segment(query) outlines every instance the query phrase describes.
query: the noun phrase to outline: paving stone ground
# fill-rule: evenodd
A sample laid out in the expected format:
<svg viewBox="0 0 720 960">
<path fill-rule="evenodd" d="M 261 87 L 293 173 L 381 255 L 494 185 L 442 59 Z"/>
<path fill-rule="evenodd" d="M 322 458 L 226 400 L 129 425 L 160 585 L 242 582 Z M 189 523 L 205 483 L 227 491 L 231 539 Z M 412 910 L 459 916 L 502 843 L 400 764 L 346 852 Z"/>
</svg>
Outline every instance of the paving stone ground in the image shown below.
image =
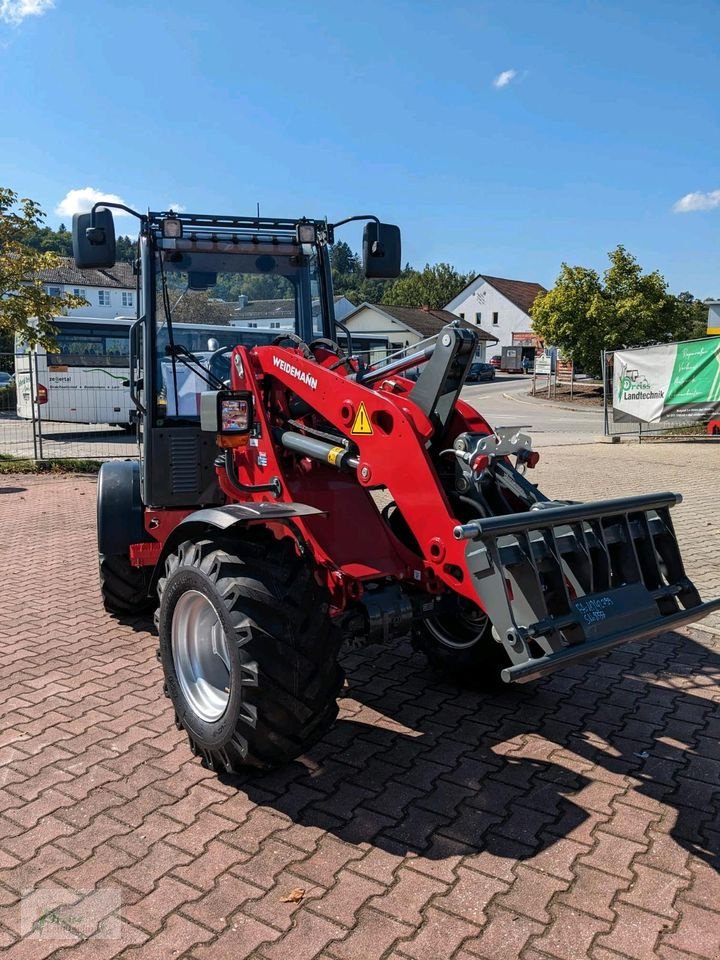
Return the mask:
<svg viewBox="0 0 720 960">
<path fill-rule="evenodd" d="M 716 960 L 720 955 L 720 791 L 719 636 L 698 630 L 625 646 L 602 661 L 565 670 L 537 684 L 482 693 L 457 690 L 437 680 L 406 644 L 369 648 L 345 657 L 348 680 L 337 725 L 304 760 L 274 773 L 218 778 L 191 756 L 162 692 L 154 639 L 146 622 L 117 623 L 104 615 L 97 592 L 94 547 L 94 482 L 87 478 L 5 477 L 0 484 L 0 642 L 0 952 L 4 958 L 159 958 L 291 960 L 621 960 Z M 688 568 L 706 595 L 720 592 L 720 534 L 717 503 L 717 452 L 703 447 L 649 445 L 546 450 L 536 477 L 551 495 L 578 499 L 668 488 L 688 495 L 675 514 Z M 285 902 L 297 887 L 305 891 L 301 902 Z"/>
</svg>

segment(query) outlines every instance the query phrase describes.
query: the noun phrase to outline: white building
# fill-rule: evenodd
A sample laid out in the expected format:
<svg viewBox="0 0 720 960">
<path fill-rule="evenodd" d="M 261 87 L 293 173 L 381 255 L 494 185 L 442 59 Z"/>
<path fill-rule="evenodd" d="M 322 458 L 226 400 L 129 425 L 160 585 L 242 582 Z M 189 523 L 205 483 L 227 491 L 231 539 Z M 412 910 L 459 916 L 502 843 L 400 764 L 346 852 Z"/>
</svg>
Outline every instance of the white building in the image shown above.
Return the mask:
<svg viewBox="0 0 720 960">
<path fill-rule="evenodd" d="M 365 343 L 370 360 L 381 359 L 386 353 L 411 348 L 420 341 L 436 335 L 449 323 L 457 322 L 457 316 L 444 310 L 433 310 L 422 308 L 412 308 L 364 302 L 342 321 L 353 335 L 355 351 Z M 463 322 L 464 327 L 474 327 L 480 338 L 475 357 L 479 361 L 485 360 L 486 346 L 495 346 L 496 340 L 494 335 L 484 330 L 475 328 L 474 324 Z M 359 334 L 356 342 L 354 334 Z"/>
<path fill-rule="evenodd" d="M 229 324 L 242 329 L 263 329 L 294 330 L 295 324 L 295 301 L 291 299 L 259 300 L 250 300 L 245 296 L 241 296 L 237 302 L 215 301 L 216 304 L 221 303 L 228 308 Z M 355 310 L 355 305 L 344 296 L 334 296 L 335 319 L 341 321 Z M 319 315 L 320 301 L 313 301 L 313 314 Z"/>
<path fill-rule="evenodd" d="M 136 315 L 136 279 L 133 273 L 132 263 L 118 262 L 110 269 L 78 269 L 70 258 L 61 258 L 61 263 L 58 267 L 39 272 L 36 277 L 41 280 L 46 291 L 55 297 L 70 293 L 88 300 L 88 305 L 67 310 L 68 315 L 80 317 L 111 318 Z"/>
<path fill-rule="evenodd" d="M 708 307 L 708 322 L 707 331 L 708 335 L 720 335 L 720 300 L 707 300 L 706 303 Z"/>
<path fill-rule="evenodd" d="M 477 275 L 465 289 L 446 305 L 446 310 L 497 338 L 497 352 L 501 353 L 501 348 L 522 341 L 528 343 L 533 340 L 530 310 L 538 294 L 547 292 L 540 284 L 494 277 Z"/>
</svg>

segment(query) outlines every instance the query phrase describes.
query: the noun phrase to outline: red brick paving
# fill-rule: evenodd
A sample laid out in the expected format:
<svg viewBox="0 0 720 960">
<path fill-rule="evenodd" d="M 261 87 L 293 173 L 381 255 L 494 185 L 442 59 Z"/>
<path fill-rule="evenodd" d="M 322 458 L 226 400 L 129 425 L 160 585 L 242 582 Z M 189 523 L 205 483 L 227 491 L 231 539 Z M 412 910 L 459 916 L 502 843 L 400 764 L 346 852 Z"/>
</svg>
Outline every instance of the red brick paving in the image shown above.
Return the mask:
<svg viewBox="0 0 720 960">
<path fill-rule="evenodd" d="M 700 631 L 625 647 L 603 661 L 572 668 L 532 686 L 474 694 L 439 683 L 405 644 L 347 655 L 348 683 L 338 724 L 306 758 L 285 770 L 220 780 L 191 756 L 162 694 L 154 640 L 145 622 L 118 624 L 103 613 L 97 593 L 94 550 L 94 482 L 85 478 L 20 478 L 5 483 L 21 490 L 0 495 L 2 586 L 0 690 L 0 949 L 4 958 L 160 958 L 286 960 L 513 960 L 719 960 L 720 949 L 718 681 L 720 674 L 719 642 Z M 120 936 L 107 918 L 86 941 L 75 938 L 52 915 L 39 930 L 27 929 L 30 894 L 54 889 L 68 912 L 94 889 L 117 891 L 121 904 Z M 296 886 L 306 890 L 300 903 L 280 902 Z"/>
</svg>

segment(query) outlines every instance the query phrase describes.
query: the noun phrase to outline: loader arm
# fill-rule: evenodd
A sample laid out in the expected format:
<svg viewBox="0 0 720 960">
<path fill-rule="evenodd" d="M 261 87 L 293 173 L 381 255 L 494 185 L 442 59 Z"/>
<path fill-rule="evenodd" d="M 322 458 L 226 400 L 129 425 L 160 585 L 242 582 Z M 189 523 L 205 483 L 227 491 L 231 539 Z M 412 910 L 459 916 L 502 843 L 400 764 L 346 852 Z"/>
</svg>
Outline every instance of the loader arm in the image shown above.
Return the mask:
<svg viewBox="0 0 720 960">
<path fill-rule="evenodd" d="M 275 479 L 279 501 L 307 503 L 321 511 L 323 516 L 298 517 L 296 526 L 327 578 L 339 607 L 363 594 L 364 585 L 391 580 L 411 595 L 419 590 L 430 597 L 449 592 L 470 602 L 490 617 L 495 638 L 508 654 L 505 681 L 525 682 L 623 643 L 690 623 L 720 608 L 720 599 L 704 604 L 685 573 L 669 510 L 681 497 L 671 493 L 584 504 L 551 502 L 523 476 L 523 468 L 538 462 L 529 437 L 517 430 L 496 430 L 458 397 L 472 355 L 462 331 L 454 330 L 430 360 L 417 386 L 395 374 L 362 376 L 350 363 L 338 364 L 331 355 L 277 345 L 251 349 L 235 348 L 232 387 L 253 392 L 257 414 L 256 437 L 233 455 L 244 486 L 234 487 L 220 474 L 226 495 L 243 498 L 253 486 L 267 500 Z M 409 531 L 404 539 L 384 521 L 370 493 L 380 490 L 388 493 Z"/>
</svg>

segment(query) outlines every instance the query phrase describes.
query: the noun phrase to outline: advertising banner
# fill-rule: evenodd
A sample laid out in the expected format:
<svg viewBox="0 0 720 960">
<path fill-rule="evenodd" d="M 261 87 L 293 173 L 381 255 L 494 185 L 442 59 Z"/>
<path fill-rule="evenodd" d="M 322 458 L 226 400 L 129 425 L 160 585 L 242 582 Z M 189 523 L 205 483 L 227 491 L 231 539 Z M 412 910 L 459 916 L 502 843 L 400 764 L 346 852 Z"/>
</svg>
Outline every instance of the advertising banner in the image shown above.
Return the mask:
<svg viewBox="0 0 720 960">
<path fill-rule="evenodd" d="M 639 421 L 649 423 L 671 418 L 697 422 L 703 422 L 720 414 L 720 336 L 703 339 L 615 352 L 613 362 L 613 416 L 616 421 Z"/>
</svg>

